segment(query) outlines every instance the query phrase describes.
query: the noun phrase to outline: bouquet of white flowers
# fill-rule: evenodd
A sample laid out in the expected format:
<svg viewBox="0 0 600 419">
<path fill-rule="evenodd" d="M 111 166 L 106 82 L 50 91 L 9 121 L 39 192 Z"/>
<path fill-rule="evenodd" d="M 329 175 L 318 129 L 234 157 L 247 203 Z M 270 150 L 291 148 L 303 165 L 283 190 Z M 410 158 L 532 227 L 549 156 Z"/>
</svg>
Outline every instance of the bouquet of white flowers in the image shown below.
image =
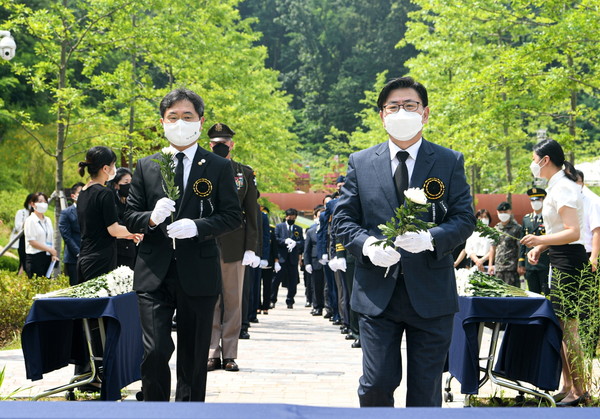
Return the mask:
<svg viewBox="0 0 600 419">
<path fill-rule="evenodd" d="M 80 284 L 48 293 L 35 295 L 32 299 L 53 298 L 65 297 L 70 298 L 97 298 L 113 296 L 127 293 L 133 291 L 133 272 L 128 266 L 120 266 L 114 270 L 98 277 Z"/>
</svg>

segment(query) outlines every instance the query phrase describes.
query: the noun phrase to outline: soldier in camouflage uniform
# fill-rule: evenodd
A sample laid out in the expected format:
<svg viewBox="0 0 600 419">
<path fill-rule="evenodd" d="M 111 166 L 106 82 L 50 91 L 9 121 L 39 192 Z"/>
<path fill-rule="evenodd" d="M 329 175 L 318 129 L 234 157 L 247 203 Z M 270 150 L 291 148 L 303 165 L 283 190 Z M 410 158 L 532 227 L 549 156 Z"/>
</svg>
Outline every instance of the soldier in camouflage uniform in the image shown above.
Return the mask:
<svg viewBox="0 0 600 419">
<path fill-rule="evenodd" d="M 494 274 L 508 284 L 513 286 L 520 287 L 519 276 L 517 270 L 520 246 L 519 239 L 521 238 L 522 230 L 521 226 L 513 219 L 511 205 L 507 202 L 503 202 L 497 207 L 497 211 L 500 221 L 494 228 L 515 238 L 511 238 L 503 233 L 496 244 L 492 246 L 493 263 L 490 273 Z"/>
<path fill-rule="evenodd" d="M 527 252 L 532 249 L 527 247 L 521 243 L 520 250 L 520 255 L 518 263 L 518 269 L 519 275 L 524 275 L 528 285 L 528 289 L 533 292 L 545 294 L 549 293 L 548 279 L 549 267 L 549 259 L 548 252 L 543 252 L 540 257 L 538 263 L 535 265 L 530 264 L 527 258 Z M 543 201 L 546 194 L 546 190 L 539 188 L 531 188 L 526 192 L 530 199 L 533 212 L 525 215 L 523 219 L 522 231 L 522 235 L 532 234 L 538 236 L 546 234 L 542 216 Z"/>
</svg>

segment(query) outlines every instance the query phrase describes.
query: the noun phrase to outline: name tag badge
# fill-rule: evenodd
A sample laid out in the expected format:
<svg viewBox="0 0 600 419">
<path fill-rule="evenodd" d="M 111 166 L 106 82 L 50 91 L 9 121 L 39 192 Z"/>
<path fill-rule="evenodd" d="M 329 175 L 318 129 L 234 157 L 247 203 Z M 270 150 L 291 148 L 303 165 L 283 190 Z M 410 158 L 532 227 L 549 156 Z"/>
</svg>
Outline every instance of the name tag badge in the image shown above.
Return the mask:
<svg viewBox="0 0 600 419">
<path fill-rule="evenodd" d="M 243 173 L 238 173 L 235 178 L 235 180 L 236 186 L 238 190 L 244 187 L 244 180 Z"/>
</svg>

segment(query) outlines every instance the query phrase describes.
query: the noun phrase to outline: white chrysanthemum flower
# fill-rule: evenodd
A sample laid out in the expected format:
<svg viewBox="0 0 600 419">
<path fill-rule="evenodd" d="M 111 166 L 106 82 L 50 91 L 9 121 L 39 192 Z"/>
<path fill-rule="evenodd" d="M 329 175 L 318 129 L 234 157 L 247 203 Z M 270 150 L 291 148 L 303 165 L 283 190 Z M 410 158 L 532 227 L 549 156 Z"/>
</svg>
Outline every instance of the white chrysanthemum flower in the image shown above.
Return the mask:
<svg viewBox="0 0 600 419">
<path fill-rule="evenodd" d="M 404 193 L 405 197 L 411 201 L 418 204 L 423 205 L 427 204 L 427 199 L 425 194 L 423 190 L 419 188 L 410 188 L 404 191 Z"/>
<path fill-rule="evenodd" d="M 175 153 L 175 152 L 172 148 L 168 147 L 165 147 L 161 149 L 161 152 L 168 155 L 174 155 Z"/>
</svg>

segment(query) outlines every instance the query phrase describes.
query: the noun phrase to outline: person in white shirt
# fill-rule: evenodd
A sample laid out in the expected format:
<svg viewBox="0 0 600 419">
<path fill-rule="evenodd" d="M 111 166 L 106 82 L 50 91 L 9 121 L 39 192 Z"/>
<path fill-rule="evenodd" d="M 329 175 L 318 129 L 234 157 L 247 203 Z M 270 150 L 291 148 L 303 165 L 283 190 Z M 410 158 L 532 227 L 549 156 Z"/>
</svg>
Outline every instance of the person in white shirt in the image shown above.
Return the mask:
<svg viewBox="0 0 600 419">
<path fill-rule="evenodd" d="M 577 184 L 581 186 L 584 211 L 582 238 L 591 266 L 592 272 L 596 272 L 598 264 L 598 258 L 600 251 L 600 196 L 591 191 L 588 187 L 584 185 L 584 175 L 582 171 L 576 169 Z"/>
<path fill-rule="evenodd" d="M 48 201 L 47 196 L 40 192 L 35 194 L 32 200 L 33 204 L 33 212 L 25 221 L 24 227 L 26 247 L 26 258 L 25 271 L 30 279 L 33 275 L 42 276 L 46 276 L 47 271 L 52 261 L 58 261 L 57 252 L 53 245 L 53 238 L 54 232 L 52 222 L 49 218 L 44 215 L 48 208 Z"/>
<path fill-rule="evenodd" d="M 32 204 L 33 205 L 32 201 L 36 193 L 31 193 L 27 195 L 24 203 L 24 207 L 16 212 L 13 229 L 11 233 L 9 241 L 13 241 L 19 233 L 23 232 L 26 218 L 33 212 Z M 22 274 L 25 270 L 26 257 L 25 246 L 25 237 L 23 233 L 19 239 L 12 246 L 13 249 L 18 249 L 19 262 L 18 275 Z"/>
<path fill-rule="evenodd" d="M 488 269 L 492 248 L 493 242 L 488 238 L 481 236 L 479 232 L 474 231 L 472 235 L 467 239 L 464 250 L 467 258 L 469 258 L 478 269 L 480 271 L 484 272 L 486 269 L 484 265 L 488 261 Z M 482 221 L 485 225 L 489 225 L 491 218 L 490 212 L 486 209 L 480 209 L 475 214 L 477 218 Z"/>
<path fill-rule="evenodd" d="M 584 359 L 579 336 L 579 306 L 585 294 L 586 282 L 583 274 L 588 260 L 581 236 L 583 229 L 583 204 L 580 187 L 576 183 L 575 169 L 572 164 L 565 160 L 563 149 L 555 140 L 547 139 L 536 144 L 533 148 L 532 162 L 530 168 L 534 176 L 548 179 L 547 195 L 545 199 L 542 213 L 547 234 L 540 236 L 529 234 L 522 238 L 521 243 L 534 248 L 527 253 L 529 263 L 536 264 L 539 260 L 541 253 L 548 250 L 552 272 L 550 294 L 553 305 L 563 328 L 563 388 L 554 398 L 563 400 L 557 405 L 572 406 L 589 403 L 590 396 L 587 390 L 588 384 L 578 365 L 578 360 Z"/>
</svg>

